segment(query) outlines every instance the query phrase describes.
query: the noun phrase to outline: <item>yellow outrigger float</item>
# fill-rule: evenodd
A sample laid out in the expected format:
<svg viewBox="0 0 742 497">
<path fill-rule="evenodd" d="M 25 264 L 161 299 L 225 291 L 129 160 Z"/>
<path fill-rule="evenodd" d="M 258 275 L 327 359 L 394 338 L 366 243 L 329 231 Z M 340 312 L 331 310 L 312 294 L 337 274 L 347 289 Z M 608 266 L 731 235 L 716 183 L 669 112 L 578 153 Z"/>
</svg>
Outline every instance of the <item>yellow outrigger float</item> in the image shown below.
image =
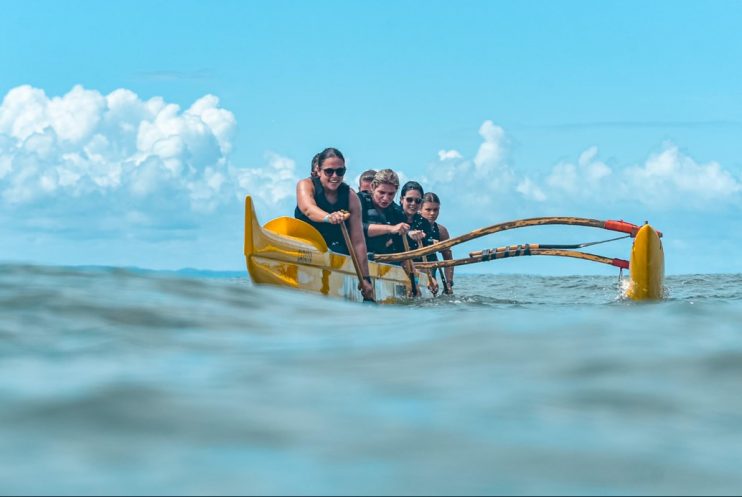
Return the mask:
<svg viewBox="0 0 742 497">
<path fill-rule="evenodd" d="M 358 288 L 358 278 L 351 257 L 330 251 L 324 239 L 317 230 L 305 222 L 289 217 L 278 217 L 261 227 L 256 217 L 251 197 L 247 196 L 245 202 L 245 229 L 244 250 L 248 272 L 254 283 L 288 287 L 359 302 L 363 300 Z M 401 266 L 389 264 L 369 262 L 369 274 L 372 279 L 377 303 L 389 303 L 412 296 L 412 282 Z M 418 272 L 417 287 L 422 297 L 432 297 L 427 274 Z"/>
<path fill-rule="evenodd" d="M 471 252 L 468 258 L 414 264 L 416 284 L 420 297 L 432 297 L 427 270 L 526 255 L 545 255 L 578 258 L 606 264 L 623 269 L 629 269 L 629 284 L 625 296 L 636 301 L 662 299 L 664 295 L 664 256 L 660 233 L 647 224 L 640 226 L 622 221 L 602 221 L 591 219 L 568 217 L 546 217 L 511 221 L 476 230 L 444 242 L 403 253 L 378 255 L 368 265 L 378 303 L 388 303 L 411 297 L 414 293 L 411 278 L 400 265 L 388 264 L 425 256 L 473 239 L 501 231 L 532 226 L 554 224 L 592 227 L 621 232 L 634 239 L 630 261 L 571 250 L 618 239 L 572 245 L 524 244 Z M 247 195 L 245 203 L 245 231 L 244 250 L 248 272 L 253 282 L 293 288 L 354 301 L 363 301 L 357 287 L 358 277 L 351 257 L 330 251 L 320 233 L 310 225 L 294 218 L 284 217 L 276 218 L 261 227 L 256 217 L 251 197 Z"/>
<path fill-rule="evenodd" d="M 629 285 L 626 295 L 633 300 L 658 300 L 664 298 L 664 253 L 659 233 L 649 224 L 645 224 L 638 230 L 633 243 L 629 268 L 630 274 Z"/>
</svg>

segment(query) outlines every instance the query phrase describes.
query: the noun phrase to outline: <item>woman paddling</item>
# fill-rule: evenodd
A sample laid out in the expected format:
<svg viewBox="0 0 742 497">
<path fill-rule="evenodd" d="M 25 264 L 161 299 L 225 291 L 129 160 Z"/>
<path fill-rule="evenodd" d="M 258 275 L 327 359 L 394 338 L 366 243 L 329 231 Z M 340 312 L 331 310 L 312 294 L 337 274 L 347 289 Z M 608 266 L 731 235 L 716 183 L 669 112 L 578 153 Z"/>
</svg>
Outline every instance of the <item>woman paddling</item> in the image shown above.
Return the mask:
<svg viewBox="0 0 742 497">
<path fill-rule="evenodd" d="M 410 230 L 408 235 L 410 239 L 409 246 L 412 251 L 422 246 L 427 246 L 433 243 L 433 239 L 432 235 L 433 231 L 430 222 L 419 213 L 424 193 L 422 186 L 418 182 L 412 181 L 408 181 L 402 188 L 400 192 L 400 201 L 405 217 L 406 221 L 410 226 Z"/>
<path fill-rule="evenodd" d="M 400 200 L 405 217 L 407 222 L 411 228 L 408 234 L 410 240 L 408 244 L 410 250 L 414 250 L 420 247 L 430 245 L 434 243 L 432 226 L 428 220 L 423 217 L 419 214 L 424 193 L 422 186 L 418 182 L 412 181 L 408 181 L 402 188 L 400 194 Z M 438 291 L 438 285 L 434 275 L 430 274 L 430 289 L 435 295 Z M 437 260 L 434 253 L 426 257 L 426 260 L 431 261 Z M 418 258 L 413 261 L 422 262 L 422 259 Z"/>
<path fill-rule="evenodd" d="M 399 185 L 398 175 L 390 169 L 382 169 L 376 173 L 371 185 L 371 193 L 360 192 L 359 197 L 361 202 L 363 229 L 366 239 L 368 251 L 377 254 L 385 254 L 403 251 L 401 240 L 401 236 L 405 236 L 411 227 L 406 223 L 401 209 L 394 201 Z"/>
<path fill-rule="evenodd" d="M 436 222 L 440 212 L 440 199 L 435 193 L 429 192 L 423 196 L 422 205 L 420 212 L 422 216 L 429 221 L 432 227 L 432 236 L 435 242 L 448 240 L 450 236 L 446 227 Z M 444 271 L 445 276 L 442 274 L 444 286 L 444 293 L 452 294 L 454 271 L 454 267 L 446 267 Z M 441 251 L 444 260 L 451 260 L 453 257 L 450 249 Z"/>
<path fill-rule="evenodd" d="M 320 232 L 331 250 L 339 253 L 348 254 L 351 247 L 347 247 L 339 224 L 345 222 L 348 228 L 353 249 L 358 256 L 363 279 L 359 287 L 365 299 L 374 300 L 374 291 L 369 274 L 366 243 L 363 234 L 361 216 L 361 206 L 357 195 L 343 181 L 346 171 L 345 160 L 341 152 L 334 148 L 327 148 L 318 155 L 316 165 L 312 168 L 318 176 L 300 180 L 297 185 L 297 206 L 295 210 L 295 217 L 310 224 Z M 346 222 L 346 212 L 351 213 Z"/>
</svg>

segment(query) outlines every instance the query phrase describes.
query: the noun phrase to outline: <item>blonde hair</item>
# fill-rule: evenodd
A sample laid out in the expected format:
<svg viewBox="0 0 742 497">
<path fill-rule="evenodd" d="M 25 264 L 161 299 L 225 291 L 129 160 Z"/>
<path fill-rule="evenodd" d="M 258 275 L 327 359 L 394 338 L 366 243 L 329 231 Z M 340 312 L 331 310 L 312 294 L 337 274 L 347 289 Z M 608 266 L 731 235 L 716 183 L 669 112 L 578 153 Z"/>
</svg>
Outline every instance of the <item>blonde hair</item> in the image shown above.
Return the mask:
<svg viewBox="0 0 742 497">
<path fill-rule="evenodd" d="M 397 174 L 393 170 L 389 169 L 382 169 L 376 173 L 371 184 L 371 189 L 376 189 L 380 184 L 385 183 L 394 186 L 397 190 L 399 187 L 399 179 Z"/>
</svg>

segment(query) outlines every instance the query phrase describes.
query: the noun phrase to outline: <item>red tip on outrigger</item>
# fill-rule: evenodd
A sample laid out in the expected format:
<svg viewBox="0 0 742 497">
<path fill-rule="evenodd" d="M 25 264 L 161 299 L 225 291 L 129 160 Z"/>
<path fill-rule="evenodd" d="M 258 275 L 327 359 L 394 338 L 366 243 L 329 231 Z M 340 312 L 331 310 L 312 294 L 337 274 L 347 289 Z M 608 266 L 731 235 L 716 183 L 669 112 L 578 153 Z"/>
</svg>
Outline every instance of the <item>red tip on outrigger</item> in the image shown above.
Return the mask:
<svg viewBox="0 0 742 497">
<path fill-rule="evenodd" d="M 612 261 L 612 265 L 619 268 L 624 269 L 629 269 L 629 261 L 622 259 L 614 258 Z"/>
<path fill-rule="evenodd" d="M 641 227 L 637 225 L 621 220 L 609 220 L 604 222 L 604 229 L 616 231 L 625 233 L 629 234 L 632 238 L 636 236 L 637 233 Z M 662 238 L 662 233 L 659 231 L 657 231 L 658 236 Z"/>
</svg>

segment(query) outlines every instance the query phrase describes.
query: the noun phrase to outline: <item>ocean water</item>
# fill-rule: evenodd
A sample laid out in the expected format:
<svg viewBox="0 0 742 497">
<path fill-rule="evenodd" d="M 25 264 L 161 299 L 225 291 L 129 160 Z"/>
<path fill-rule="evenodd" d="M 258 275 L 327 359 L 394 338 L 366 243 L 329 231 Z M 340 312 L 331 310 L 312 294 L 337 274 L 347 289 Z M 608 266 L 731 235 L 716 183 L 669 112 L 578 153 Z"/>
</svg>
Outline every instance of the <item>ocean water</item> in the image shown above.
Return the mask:
<svg viewBox="0 0 742 497">
<path fill-rule="evenodd" d="M 0 265 L 0 494 L 542 494 L 741 494 L 742 478 L 742 275 L 693 275 L 668 277 L 666 301 L 642 305 L 624 300 L 616 277 L 479 275 L 457 276 L 455 296 L 391 306 L 356 304 L 278 289 L 252 286 L 244 273 L 163 273 L 111 268 L 80 268 Z"/>
</svg>

